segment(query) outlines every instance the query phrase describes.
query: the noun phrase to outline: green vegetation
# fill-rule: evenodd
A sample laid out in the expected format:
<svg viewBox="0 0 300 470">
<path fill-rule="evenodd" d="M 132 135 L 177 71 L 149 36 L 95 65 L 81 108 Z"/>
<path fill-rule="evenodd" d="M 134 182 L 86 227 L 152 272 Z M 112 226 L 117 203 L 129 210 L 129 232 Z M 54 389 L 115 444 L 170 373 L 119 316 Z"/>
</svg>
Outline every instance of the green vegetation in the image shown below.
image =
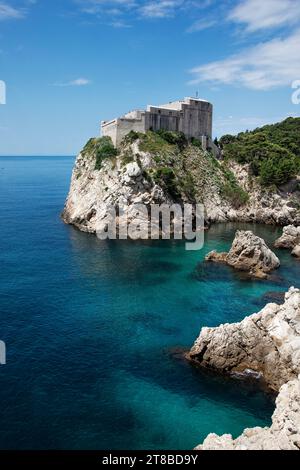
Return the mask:
<svg viewBox="0 0 300 470">
<path fill-rule="evenodd" d="M 159 185 L 174 199 L 180 199 L 183 194 L 193 200 L 195 196 L 195 187 L 192 175 L 185 166 L 185 162 L 186 156 L 185 152 L 188 148 L 188 142 L 183 133 L 166 131 L 161 130 L 157 132 L 150 131 L 145 134 L 140 135 L 140 140 L 139 147 L 141 151 L 150 152 L 157 167 L 148 173 L 148 177 L 152 179 L 155 183 Z"/>
<path fill-rule="evenodd" d="M 190 173 L 186 173 L 186 174 L 181 180 L 181 189 L 184 194 L 190 199 L 195 199 L 196 193 L 194 181 L 192 176 Z"/>
<path fill-rule="evenodd" d="M 279 124 L 265 126 L 254 130 L 255 131 L 241 133 L 236 136 L 228 135 L 223 136 L 219 141 L 220 145 L 223 149 L 225 159 L 233 159 L 240 163 L 249 163 L 254 176 L 257 176 L 263 186 L 270 186 L 274 185 L 277 187 L 287 182 L 300 171 L 300 118 L 289 118 Z"/>
<path fill-rule="evenodd" d="M 164 155 L 169 152 L 182 152 L 188 144 L 188 142 L 185 136 L 182 132 L 176 132 L 161 130 L 157 131 L 149 131 L 144 134 L 138 134 L 140 139 L 139 147 L 141 151 L 153 153 L 155 155 Z"/>
<path fill-rule="evenodd" d="M 221 195 L 231 203 L 233 207 L 237 209 L 244 205 L 248 202 L 249 198 L 248 193 L 244 189 L 240 187 L 236 179 L 234 174 L 229 170 L 223 167 L 223 172 L 225 180 L 221 185 L 220 189 Z"/>
<path fill-rule="evenodd" d="M 172 145 L 177 145 L 180 151 L 181 151 L 186 147 L 188 143 L 187 139 L 184 134 L 185 133 L 179 132 L 168 131 L 162 130 L 160 130 L 155 133 L 157 134 L 161 137 L 168 143 Z"/>
<path fill-rule="evenodd" d="M 148 152 L 154 155 L 165 155 L 174 152 L 176 146 L 167 142 L 162 136 L 155 132 L 149 131 L 144 134 L 140 134 L 139 149 L 144 152 Z"/>
<path fill-rule="evenodd" d="M 173 169 L 172 169 L 168 167 L 158 167 L 154 172 L 152 176 L 153 180 L 156 184 L 158 184 L 168 192 L 170 196 L 171 196 L 176 199 L 180 196 L 180 194 L 177 188 L 176 177 Z"/>
<path fill-rule="evenodd" d="M 133 162 L 134 160 L 134 156 L 132 151 L 131 150 L 127 150 L 122 154 L 121 161 L 121 166 L 125 166 L 129 163 Z"/>
<path fill-rule="evenodd" d="M 202 144 L 200 140 L 194 137 L 192 137 L 191 142 L 192 145 L 201 149 L 202 151 Z"/>
<path fill-rule="evenodd" d="M 101 137 L 103 138 L 97 139 L 96 150 L 96 160 L 95 169 L 97 170 L 101 169 L 102 164 L 103 160 L 113 157 L 117 157 L 118 153 L 117 149 L 114 146 L 110 137 Z"/>
<path fill-rule="evenodd" d="M 135 131 L 131 130 L 124 138 L 122 141 L 122 145 L 125 146 L 129 145 L 133 143 L 140 138 L 141 134 Z"/>
<path fill-rule="evenodd" d="M 260 180 L 262 184 L 267 186 L 272 185 L 278 186 L 285 183 L 295 175 L 299 169 L 299 161 L 297 166 L 297 161 L 290 152 L 286 151 L 285 152 L 277 151 L 269 158 L 262 161 L 259 170 Z"/>
<path fill-rule="evenodd" d="M 96 162 L 95 163 L 95 170 L 101 170 L 103 160 L 118 156 L 118 151 L 114 146 L 110 137 L 104 136 L 106 137 L 94 138 L 90 139 L 85 146 L 81 154 L 85 157 L 90 157 L 95 158 Z"/>
</svg>

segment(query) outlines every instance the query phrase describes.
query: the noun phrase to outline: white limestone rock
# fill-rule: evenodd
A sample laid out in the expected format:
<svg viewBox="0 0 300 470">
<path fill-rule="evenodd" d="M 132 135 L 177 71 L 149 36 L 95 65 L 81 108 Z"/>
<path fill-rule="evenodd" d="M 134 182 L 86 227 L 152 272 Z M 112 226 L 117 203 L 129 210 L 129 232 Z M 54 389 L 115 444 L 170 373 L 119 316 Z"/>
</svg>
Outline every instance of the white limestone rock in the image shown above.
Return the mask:
<svg viewBox="0 0 300 470">
<path fill-rule="evenodd" d="M 280 262 L 278 258 L 269 248 L 263 239 L 255 235 L 250 231 L 237 231 L 231 248 L 228 253 L 218 253 L 214 251 L 209 253 L 206 258 L 207 261 L 223 262 L 238 270 L 247 272 L 251 276 L 263 278 L 269 273 L 280 266 Z"/>
<path fill-rule="evenodd" d="M 139 146 L 139 140 L 132 143 L 124 144 L 120 149 L 119 155 L 110 159 L 104 159 L 100 169 L 95 170 L 96 155 L 92 148 L 85 149 L 78 155 L 73 172 L 69 193 L 62 216 L 64 221 L 74 225 L 83 231 L 95 233 L 102 225 L 110 206 L 119 206 L 127 212 L 127 206 L 137 203 L 153 204 L 174 203 L 174 199 L 166 192 L 166 188 L 159 186 L 150 176 L 159 166 L 173 168 L 176 174 L 176 180 L 181 188 L 190 187 L 193 191 L 188 194 L 181 194 L 181 202 L 200 203 L 204 205 L 207 224 L 215 222 L 238 221 L 250 222 L 254 221 L 264 223 L 285 225 L 293 223 L 300 223 L 300 211 L 290 205 L 290 199 L 289 195 L 283 196 L 262 189 L 258 183 L 250 177 L 249 166 L 230 163 L 230 169 L 234 174 L 240 185 L 249 194 L 249 202 L 239 205 L 234 200 L 228 201 L 224 196 L 221 189 L 226 183 L 222 163 L 218 164 L 212 162 L 209 156 L 190 144 L 181 154 L 174 155 L 173 150 L 160 154 L 158 161 L 155 153 L 142 151 Z M 123 166 L 123 158 L 130 155 L 133 161 Z"/>
<path fill-rule="evenodd" d="M 284 226 L 282 236 L 278 239 L 277 239 L 275 243 L 275 247 L 279 248 L 292 249 L 292 250 L 298 245 L 300 245 L 300 226 L 296 227 L 295 225 L 289 225 L 285 227 Z"/>
<path fill-rule="evenodd" d="M 294 249 L 292 251 L 292 255 L 297 258 L 300 258 L 300 244 L 296 245 Z"/>
<path fill-rule="evenodd" d="M 190 359 L 203 367 L 233 375 L 238 374 L 248 376 L 250 371 L 257 374 L 271 390 L 277 391 L 284 383 L 297 377 L 300 372 L 300 289 L 290 288 L 285 297 L 284 305 L 267 304 L 260 312 L 247 317 L 239 323 L 225 324 L 215 328 L 203 328 L 189 354 Z"/>
<path fill-rule="evenodd" d="M 239 184 L 249 195 L 249 201 L 244 205 L 238 208 L 233 208 L 227 207 L 224 200 L 222 204 L 222 212 L 226 220 L 244 222 L 256 222 L 273 225 L 273 224 L 283 226 L 291 224 L 300 225 L 300 212 L 292 201 L 294 196 L 288 192 L 284 192 L 278 193 L 262 188 L 258 181 L 253 179 L 251 170 L 249 164 L 240 164 L 234 161 L 230 161 L 226 164 L 234 175 Z M 222 221 L 221 216 L 219 221 Z"/>
<path fill-rule="evenodd" d="M 242 322 L 238 323 L 221 325 L 216 328 L 203 328 L 189 355 L 190 359 L 202 366 L 234 375 L 249 375 L 249 371 L 262 378 L 269 388 L 279 393 L 276 400 L 276 408 L 272 418 L 272 425 L 268 427 L 247 429 L 235 440 L 229 433 L 222 436 L 214 434 L 209 434 L 202 444 L 198 446 L 196 450 L 300 450 L 300 444 L 300 290 L 292 287 L 285 295 L 285 301 L 283 305 L 269 304 L 258 313 L 245 318 Z"/>
<path fill-rule="evenodd" d="M 62 216 L 65 222 L 74 225 L 83 231 L 94 233 L 100 233 L 106 225 L 110 217 L 111 208 L 117 207 L 123 211 L 124 220 L 131 221 L 134 214 L 133 208 L 135 204 L 161 204 L 171 202 L 168 197 L 161 188 L 150 183 L 143 175 L 143 171 L 139 163 L 136 160 L 125 165 L 122 164 L 122 155 L 114 159 L 107 159 L 103 162 L 100 170 L 95 170 L 95 160 L 92 155 L 81 153 L 77 157 L 71 180 L 71 185 Z M 140 163 L 145 167 L 148 163 L 147 158 L 144 166 L 144 155 L 141 151 L 139 154 Z M 148 223 L 148 218 L 142 222 Z"/>
</svg>

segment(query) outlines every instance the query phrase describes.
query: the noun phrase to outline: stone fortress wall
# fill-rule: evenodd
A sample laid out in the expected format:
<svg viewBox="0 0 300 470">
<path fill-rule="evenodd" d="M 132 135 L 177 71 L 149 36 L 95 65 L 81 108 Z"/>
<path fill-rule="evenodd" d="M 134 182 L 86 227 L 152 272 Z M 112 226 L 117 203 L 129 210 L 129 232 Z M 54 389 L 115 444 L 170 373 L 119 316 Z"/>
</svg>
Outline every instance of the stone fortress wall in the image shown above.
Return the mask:
<svg viewBox="0 0 300 470">
<path fill-rule="evenodd" d="M 185 98 L 184 100 L 176 101 L 157 106 L 149 105 L 145 111 L 138 110 L 132 111 L 119 118 L 109 121 L 102 121 L 101 126 L 102 136 L 110 136 L 115 146 L 118 147 L 125 136 L 131 131 L 146 133 L 149 130 L 157 131 L 162 129 L 169 131 L 183 132 L 188 139 L 197 138 L 202 142 L 202 146 L 204 150 L 213 150 L 216 154 L 218 150 L 212 141 L 212 128 L 213 108 L 212 104 L 206 101 L 195 98 Z"/>
</svg>

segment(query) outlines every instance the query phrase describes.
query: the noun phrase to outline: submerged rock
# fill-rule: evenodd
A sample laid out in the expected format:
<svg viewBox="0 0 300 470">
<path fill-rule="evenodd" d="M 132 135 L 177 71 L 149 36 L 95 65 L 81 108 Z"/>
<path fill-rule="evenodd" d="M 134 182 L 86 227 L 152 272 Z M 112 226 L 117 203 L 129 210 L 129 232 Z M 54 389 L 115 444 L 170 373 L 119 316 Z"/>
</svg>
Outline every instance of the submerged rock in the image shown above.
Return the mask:
<svg viewBox="0 0 300 470">
<path fill-rule="evenodd" d="M 268 303 L 272 302 L 279 303 L 283 303 L 285 299 L 285 292 L 273 291 L 269 291 L 264 294 L 263 294 L 259 300 L 265 304 L 266 302 Z"/>
<path fill-rule="evenodd" d="M 247 272 L 252 276 L 261 278 L 265 278 L 272 270 L 276 269 L 280 266 L 280 262 L 276 255 L 269 249 L 264 240 L 254 234 L 250 231 L 237 231 L 231 248 L 228 253 L 217 253 L 215 250 L 209 253 L 206 258 L 207 261 L 223 262 L 238 270 Z"/>
<path fill-rule="evenodd" d="M 241 436 L 235 439 L 229 434 L 221 436 L 214 434 L 209 434 L 202 444 L 195 449 L 200 450 L 300 450 L 300 374 L 299 377 L 283 385 L 276 400 L 276 408 L 272 418 L 272 425 L 268 428 L 263 428 L 257 427 L 250 429 L 245 429 Z"/>
</svg>

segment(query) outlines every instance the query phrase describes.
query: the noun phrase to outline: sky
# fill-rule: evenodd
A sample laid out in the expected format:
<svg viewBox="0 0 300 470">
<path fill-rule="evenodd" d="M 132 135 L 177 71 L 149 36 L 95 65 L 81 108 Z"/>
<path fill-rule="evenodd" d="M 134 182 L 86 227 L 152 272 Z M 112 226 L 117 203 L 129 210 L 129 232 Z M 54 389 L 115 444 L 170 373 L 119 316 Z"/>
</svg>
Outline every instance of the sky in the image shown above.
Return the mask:
<svg viewBox="0 0 300 470">
<path fill-rule="evenodd" d="M 89 138 L 100 134 L 100 121 L 111 119 L 134 109 L 142 109 L 148 104 L 159 104 L 189 96 L 197 96 L 214 104 L 214 136 L 238 132 L 281 120 L 289 116 L 300 116 L 300 105 L 292 103 L 293 83 L 300 86 L 300 0 L 25 0 L 0 0 L 0 88 L 0 102 L 3 102 L 3 81 L 6 86 L 6 104 L 0 104 L 0 155 L 76 155 Z"/>
</svg>

